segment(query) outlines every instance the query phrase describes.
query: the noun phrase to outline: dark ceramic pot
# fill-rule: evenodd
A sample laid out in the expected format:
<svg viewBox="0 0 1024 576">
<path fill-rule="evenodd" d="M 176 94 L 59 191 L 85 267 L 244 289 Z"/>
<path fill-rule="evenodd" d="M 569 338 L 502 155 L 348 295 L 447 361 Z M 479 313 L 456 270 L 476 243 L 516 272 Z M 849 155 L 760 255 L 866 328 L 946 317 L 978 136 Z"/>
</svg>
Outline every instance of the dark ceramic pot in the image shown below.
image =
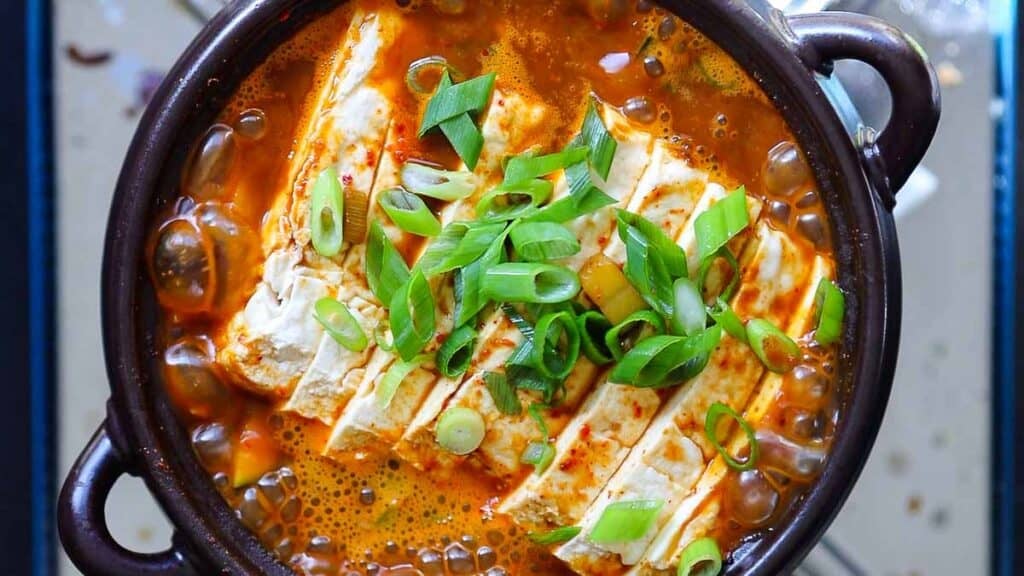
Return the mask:
<svg viewBox="0 0 1024 576">
<path fill-rule="evenodd" d="M 145 273 L 144 243 L 156 212 L 174 198 L 186 151 L 222 108 L 238 84 L 281 42 L 339 0 L 235 0 L 204 29 L 173 68 L 144 115 L 121 172 L 108 223 L 103 272 L 103 333 L 111 393 L 106 419 L 69 474 L 59 500 L 59 532 L 68 555 L 85 574 L 140 576 L 151 574 L 289 574 L 239 521 L 221 498 L 194 455 L 186 431 L 179 424 L 165 394 L 153 334 L 160 312 Z M 727 574 L 774 575 L 790 571 L 822 535 L 854 485 L 878 432 L 893 379 L 901 310 L 901 281 L 898 248 L 892 213 L 894 195 L 923 155 L 935 132 L 939 114 L 939 91 L 935 76 L 918 44 L 897 29 L 868 17 L 839 12 L 787 18 L 772 10 L 758 11 L 741 0 L 662 0 L 662 4 L 720 44 L 757 80 L 785 117 L 809 157 L 827 206 L 836 242 L 841 284 L 848 293 L 848 319 L 839 367 L 839 386 L 843 399 L 837 438 L 826 468 L 815 485 L 776 529 L 741 550 L 727 568 Z M 121 474 L 141 475 L 177 531 L 168 551 L 141 555 L 124 549 L 113 540 L 105 525 L 104 504 L 114 482 Z M 830 73 L 833 60 L 858 59 L 878 69 L 888 85 L 894 103 L 890 123 L 878 133 L 862 128 L 852 139 L 817 81 Z"/>
</svg>

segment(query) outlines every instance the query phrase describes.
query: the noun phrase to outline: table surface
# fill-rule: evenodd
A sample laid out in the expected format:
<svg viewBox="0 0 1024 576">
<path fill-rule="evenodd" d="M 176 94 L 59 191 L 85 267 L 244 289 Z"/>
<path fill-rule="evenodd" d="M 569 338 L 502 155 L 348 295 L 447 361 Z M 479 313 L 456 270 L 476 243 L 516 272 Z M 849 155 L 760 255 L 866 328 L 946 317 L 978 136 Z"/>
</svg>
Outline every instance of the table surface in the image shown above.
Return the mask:
<svg viewBox="0 0 1024 576">
<path fill-rule="evenodd" d="M 991 38 L 985 30 L 946 38 L 924 29 L 892 1 L 877 11 L 915 34 L 952 83 L 943 89 L 944 113 L 935 142 L 924 163 L 939 178 L 936 194 L 901 215 L 898 221 L 904 272 L 904 315 L 900 356 L 893 393 L 881 433 L 865 472 L 828 535 L 799 571 L 804 574 L 938 575 L 979 574 L 988 566 L 992 219 L 992 120 L 999 107 L 992 104 L 993 58 Z M 108 204 L 122 159 L 137 122 L 145 85 L 165 71 L 201 26 L 196 14 L 175 0 L 56 0 L 54 49 L 57 182 L 58 321 L 60 328 L 58 478 L 62 479 L 82 446 L 101 420 L 108 391 L 99 335 L 99 268 Z M 139 480 L 122 478 L 108 505 L 108 519 L 115 537 L 129 548 L 148 552 L 166 547 L 170 530 Z M 68 55 L 75 51 L 86 56 L 109 52 L 111 59 L 100 65 L 86 65 Z M 62 555 L 61 574 L 77 573 Z"/>
</svg>

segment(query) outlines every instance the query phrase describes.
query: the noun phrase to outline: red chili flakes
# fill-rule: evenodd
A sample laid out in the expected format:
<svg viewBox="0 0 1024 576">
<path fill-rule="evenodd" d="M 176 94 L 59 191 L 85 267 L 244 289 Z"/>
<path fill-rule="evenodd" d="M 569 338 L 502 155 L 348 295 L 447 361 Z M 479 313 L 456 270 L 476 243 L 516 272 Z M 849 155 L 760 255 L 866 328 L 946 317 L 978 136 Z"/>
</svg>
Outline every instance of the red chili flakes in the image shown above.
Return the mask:
<svg viewBox="0 0 1024 576">
<path fill-rule="evenodd" d="M 559 469 L 564 472 L 572 470 L 579 462 L 577 451 L 574 447 L 573 449 L 570 449 L 568 456 L 564 460 L 559 463 Z"/>
<path fill-rule="evenodd" d="M 591 433 L 591 429 L 589 424 L 584 424 L 580 430 L 580 438 L 584 440 L 589 439 Z"/>
<path fill-rule="evenodd" d="M 352 185 L 353 183 L 353 178 L 351 174 L 346 173 L 342 175 L 342 182 L 344 186 L 348 187 Z"/>
<path fill-rule="evenodd" d="M 503 107 L 505 106 L 505 102 L 504 99 L 499 99 L 498 104 L 498 106 Z"/>
<path fill-rule="evenodd" d="M 634 402 L 632 407 L 633 411 L 634 418 L 640 419 L 643 415 L 643 408 L 636 402 Z"/>
<path fill-rule="evenodd" d="M 366 150 L 366 164 L 371 167 L 374 167 L 377 161 L 376 154 L 373 150 Z"/>
</svg>

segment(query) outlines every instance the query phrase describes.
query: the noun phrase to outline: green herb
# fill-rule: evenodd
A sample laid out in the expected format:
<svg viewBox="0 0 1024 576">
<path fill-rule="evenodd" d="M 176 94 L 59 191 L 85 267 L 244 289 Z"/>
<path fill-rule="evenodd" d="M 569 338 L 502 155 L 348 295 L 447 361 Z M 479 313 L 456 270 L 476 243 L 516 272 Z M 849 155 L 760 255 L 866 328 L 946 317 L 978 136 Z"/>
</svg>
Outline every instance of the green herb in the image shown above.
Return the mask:
<svg viewBox="0 0 1024 576">
<path fill-rule="evenodd" d="M 709 407 L 705 421 L 705 434 L 707 438 L 729 467 L 739 471 L 753 470 L 756 465 L 759 455 L 759 448 L 755 433 L 751 425 L 729 406 L 720 402 L 715 402 Z M 728 417 L 734 420 L 740 427 L 746 436 L 750 445 L 749 454 L 745 460 L 739 461 L 729 454 L 718 437 L 719 421 L 724 417 Z"/>
<path fill-rule="evenodd" d="M 483 376 L 485 385 L 493 400 L 498 411 L 507 415 L 519 415 L 522 411 L 522 405 L 514 389 L 510 384 L 505 374 L 494 372 L 486 372 Z"/>
<path fill-rule="evenodd" d="M 396 187 L 385 191 L 379 196 L 378 202 L 397 227 L 409 233 L 428 237 L 435 236 L 440 233 L 441 227 L 440 223 L 420 197 L 401 188 Z"/>
<path fill-rule="evenodd" d="M 375 398 L 377 406 L 382 410 L 387 409 L 390 405 L 404 379 L 413 371 L 429 359 L 428 355 L 419 355 L 408 361 L 398 359 L 393 362 L 379 382 L 375 390 Z"/>
<path fill-rule="evenodd" d="M 444 227 L 440 234 L 433 239 L 417 263 L 417 268 L 421 268 L 426 276 L 433 276 L 466 266 L 482 256 L 502 234 L 505 227 L 504 223 L 453 222 Z"/>
<path fill-rule="evenodd" d="M 335 256 L 341 249 L 343 242 L 344 201 L 344 194 L 335 169 L 330 167 L 321 172 L 314 183 L 312 192 L 310 225 L 312 245 L 317 253 L 325 257 Z"/>
<path fill-rule="evenodd" d="M 356 319 L 344 304 L 330 297 L 323 297 L 314 304 L 314 316 L 328 334 L 339 344 L 349 350 L 357 352 L 363 351 L 368 345 L 367 337 Z"/>
<path fill-rule="evenodd" d="M 745 188 L 741 186 L 698 216 L 694 225 L 694 229 L 698 247 L 698 253 L 702 262 L 715 254 L 735 236 L 746 228 L 749 224 Z"/>
<path fill-rule="evenodd" d="M 677 576 L 718 576 L 722 568 L 722 554 L 716 541 L 708 536 L 695 540 L 686 546 L 681 554 Z"/>
<path fill-rule="evenodd" d="M 571 256 L 579 252 L 581 248 L 579 242 L 573 233 L 563 226 L 552 222 L 523 222 L 511 228 L 510 238 L 518 256 L 523 260 L 534 261 L 554 260 Z"/>
<path fill-rule="evenodd" d="M 566 267 L 539 263 L 512 262 L 495 265 L 486 271 L 482 287 L 484 296 L 498 302 L 525 302 L 554 303 L 566 301 L 576 296 L 580 288 L 579 279 L 576 273 Z"/>
<path fill-rule="evenodd" d="M 533 342 L 532 365 L 545 376 L 555 379 L 563 379 L 567 377 L 574 367 L 579 355 L 580 347 L 580 335 L 572 314 L 566 310 L 547 314 L 540 318 L 536 324 Z M 565 338 L 564 346 L 561 342 L 563 334 Z"/>
<path fill-rule="evenodd" d="M 532 532 L 527 535 L 534 543 L 545 546 L 558 544 L 566 542 L 577 536 L 583 529 L 575 525 L 557 528 L 547 532 L 537 533 Z"/>
<path fill-rule="evenodd" d="M 606 336 L 612 325 L 604 315 L 594 309 L 577 316 L 576 320 L 581 339 L 581 350 L 588 359 L 598 366 L 611 363 L 613 359 L 612 353 L 606 343 Z"/>
<path fill-rule="evenodd" d="M 449 334 L 438 350 L 436 356 L 436 362 L 439 372 L 446 377 L 452 378 L 464 374 L 469 367 L 477 334 L 475 329 L 471 326 L 466 325 L 458 328 Z"/>
<path fill-rule="evenodd" d="M 693 336 L 687 337 L 664 335 L 655 336 L 642 340 L 628 352 L 614 368 L 609 376 L 609 381 L 644 388 L 660 388 L 679 384 L 697 375 L 706 367 L 710 354 L 719 343 L 721 336 L 721 329 L 716 325 Z"/>
<path fill-rule="evenodd" d="M 639 340 L 647 336 L 665 334 L 665 326 L 662 317 L 649 310 L 640 310 L 629 315 L 621 322 L 610 329 L 605 335 L 605 344 L 614 360 L 621 361 L 623 357 L 635 344 Z"/>
<path fill-rule="evenodd" d="M 550 465 L 556 454 L 555 449 L 549 442 L 530 442 L 522 454 L 520 462 L 534 466 L 534 473 L 538 475 L 542 474 Z"/>
<path fill-rule="evenodd" d="M 608 544 L 632 542 L 643 538 L 651 529 L 654 525 L 660 512 L 664 506 L 664 500 L 636 500 L 615 502 L 608 505 L 604 510 L 589 535 L 589 540 L 596 544 Z"/>
<path fill-rule="evenodd" d="M 673 284 L 675 279 L 687 277 L 686 255 L 682 248 L 677 245 L 656 225 L 641 216 L 622 210 L 618 210 L 618 234 L 626 247 L 627 261 L 623 271 L 630 282 L 652 308 L 666 318 L 672 318 L 674 302 Z"/>
<path fill-rule="evenodd" d="M 511 220 L 536 213 L 541 205 L 550 197 L 554 186 L 549 180 L 541 179 L 533 179 L 511 186 L 502 185 L 495 188 L 482 197 L 476 206 L 476 214 L 479 219 L 487 221 L 492 220 Z"/>
<path fill-rule="evenodd" d="M 457 455 L 466 455 L 476 450 L 482 442 L 486 434 L 486 425 L 482 416 L 473 409 L 459 406 L 453 406 L 444 411 L 439 418 L 436 428 L 436 440 L 442 448 Z"/>
<path fill-rule="evenodd" d="M 390 308 L 390 321 L 395 347 L 402 359 L 409 361 L 419 353 L 435 334 L 435 302 L 429 285 L 422 271 L 416 269 L 407 282 L 395 292 Z"/>
<path fill-rule="evenodd" d="M 444 201 L 452 201 L 462 199 L 473 193 L 477 183 L 476 178 L 470 171 L 450 171 L 415 162 L 405 162 L 400 171 L 400 179 L 403 187 L 407 190 L 416 194 Z"/>
<path fill-rule="evenodd" d="M 723 330 L 731 336 L 744 343 L 748 343 L 746 329 L 742 321 L 723 299 L 719 297 L 714 305 L 708 308 L 708 313 L 716 324 L 722 327 Z"/>
<path fill-rule="evenodd" d="M 532 179 L 538 178 L 565 168 L 570 165 L 585 161 L 589 153 L 589 148 L 585 146 L 570 146 L 564 150 L 556 153 L 540 156 L 529 154 L 524 154 L 510 158 L 506 166 L 503 185 L 511 186 L 523 183 Z"/>
<path fill-rule="evenodd" d="M 769 321 L 761 319 L 752 319 L 747 322 L 746 329 L 748 341 L 751 348 L 768 370 L 778 373 L 785 373 L 794 367 L 800 356 L 800 350 L 797 344 L 781 330 Z"/>
<path fill-rule="evenodd" d="M 394 295 L 400 287 L 408 281 L 410 273 L 407 265 L 378 221 L 372 221 L 366 250 L 365 269 L 368 286 L 377 298 L 386 306 L 390 305 Z"/>
<path fill-rule="evenodd" d="M 458 84 L 453 84 L 448 71 L 442 72 L 442 78 L 436 91 L 429 101 L 418 131 L 418 136 L 422 138 L 428 132 L 445 121 L 469 113 L 481 113 L 490 101 L 496 75 L 492 73 L 477 77 Z"/>
<path fill-rule="evenodd" d="M 845 297 L 841 290 L 830 280 L 822 277 L 816 290 L 815 301 L 816 329 L 814 333 L 814 338 L 819 344 L 828 345 L 838 341 L 842 334 L 842 324 L 845 311 Z"/>
</svg>

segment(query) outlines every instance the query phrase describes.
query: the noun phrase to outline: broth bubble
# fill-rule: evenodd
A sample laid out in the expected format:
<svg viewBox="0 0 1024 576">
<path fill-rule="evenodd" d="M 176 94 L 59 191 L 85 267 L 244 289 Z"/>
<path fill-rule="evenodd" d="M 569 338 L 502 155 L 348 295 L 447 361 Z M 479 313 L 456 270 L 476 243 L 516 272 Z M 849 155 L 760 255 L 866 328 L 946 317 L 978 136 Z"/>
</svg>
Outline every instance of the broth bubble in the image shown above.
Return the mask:
<svg viewBox="0 0 1024 576">
<path fill-rule="evenodd" d="M 185 173 L 184 193 L 198 200 L 207 200 L 221 197 L 228 179 L 236 150 L 235 134 L 232 128 L 224 124 L 216 124 L 211 126 L 201 139 L 191 158 Z"/>
<path fill-rule="evenodd" d="M 151 268 L 158 297 L 163 305 L 176 311 L 189 313 L 201 311 L 209 306 L 215 287 L 213 247 L 208 237 L 186 220 L 176 219 L 168 223 L 158 231 L 152 257 Z"/>
<path fill-rule="evenodd" d="M 768 154 L 768 160 L 764 178 L 766 187 L 769 193 L 781 196 L 790 196 L 801 186 L 811 181 L 812 175 L 797 146 L 791 142 L 782 142 L 773 147 Z"/>
</svg>

